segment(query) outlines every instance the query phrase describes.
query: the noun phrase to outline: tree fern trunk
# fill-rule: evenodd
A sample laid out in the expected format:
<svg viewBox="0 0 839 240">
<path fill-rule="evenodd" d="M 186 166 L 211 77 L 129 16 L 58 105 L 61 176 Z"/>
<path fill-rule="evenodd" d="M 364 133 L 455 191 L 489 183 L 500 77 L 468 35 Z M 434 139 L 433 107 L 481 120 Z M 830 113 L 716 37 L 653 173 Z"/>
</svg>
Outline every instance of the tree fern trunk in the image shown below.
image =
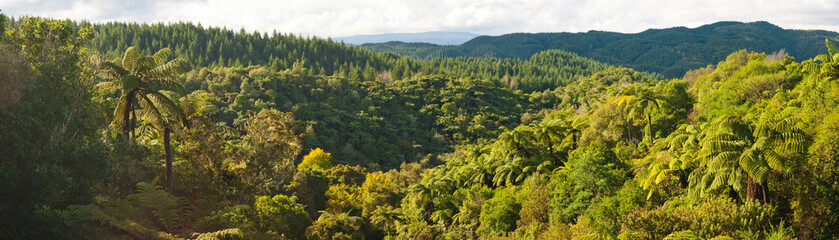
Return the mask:
<svg viewBox="0 0 839 240">
<path fill-rule="evenodd" d="M 767 183 L 762 184 L 758 183 L 751 178 L 748 179 L 747 192 L 747 198 L 751 199 L 755 199 L 761 202 L 762 203 L 766 203 L 768 198 L 767 197 L 768 193 L 767 195 L 768 190 L 766 184 Z"/>
<path fill-rule="evenodd" d="M 135 135 L 136 121 L 137 117 L 135 111 L 132 110 L 130 113 L 131 117 L 129 128 L 130 134 L 130 139 L 133 139 L 136 143 L 136 133 Z"/>
<path fill-rule="evenodd" d="M 649 133 L 648 140 L 649 138 L 650 147 L 654 146 L 653 145 L 653 127 L 651 119 L 651 113 L 648 113 L 648 119 L 649 129 Z"/>
<path fill-rule="evenodd" d="M 168 191 L 173 192 L 173 184 L 172 161 L 171 146 L 170 141 L 171 129 L 168 127 L 164 127 L 164 148 L 166 175 L 166 187 Z"/>
<path fill-rule="evenodd" d="M 131 118 L 130 120 L 130 115 L 132 111 L 133 107 L 133 96 L 134 98 L 133 91 L 128 93 L 128 97 L 126 98 L 127 104 L 126 102 L 126 107 L 123 113 L 123 127 L 122 131 L 125 136 L 126 140 L 130 139 L 129 131 L 130 127 L 129 125 Z"/>
</svg>

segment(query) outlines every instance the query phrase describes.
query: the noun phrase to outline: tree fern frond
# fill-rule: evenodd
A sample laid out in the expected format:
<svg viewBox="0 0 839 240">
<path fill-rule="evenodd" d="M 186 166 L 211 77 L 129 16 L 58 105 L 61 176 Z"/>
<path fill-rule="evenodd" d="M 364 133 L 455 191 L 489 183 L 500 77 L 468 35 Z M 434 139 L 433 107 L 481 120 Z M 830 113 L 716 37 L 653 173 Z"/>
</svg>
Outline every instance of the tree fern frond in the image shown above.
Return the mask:
<svg viewBox="0 0 839 240">
<path fill-rule="evenodd" d="M 675 232 L 668 235 L 663 238 L 663 240 L 701 240 L 704 238 L 699 237 L 696 233 L 690 230 L 684 230 L 686 231 Z"/>
<path fill-rule="evenodd" d="M 828 49 L 828 53 L 832 56 L 839 54 L 839 52 L 833 43 L 828 40 L 830 39 L 825 39 L 825 44 Z"/>
<path fill-rule="evenodd" d="M 814 62 L 810 60 L 808 60 L 801 63 L 802 67 L 805 71 L 805 72 L 814 73 L 818 73 L 819 71 L 819 64 Z"/>
<path fill-rule="evenodd" d="M 101 67 L 104 71 L 105 75 L 111 78 L 118 79 L 122 76 L 130 73 L 127 69 L 123 68 L 119 63 L 108 61 L 107 61 L 100 64 L 100 69 Z"/>
<path fill-rule="evenodd" d="M 163 93 L 165 92 L 157 91 L 151 91 L 145 95 L 167 115 L 172 116 L 180 120 L 185 117 L 184 115 L 183 109 L 168 96 Z"/>
<path fill-rule="evenodd" d="M 177 227 L 179 220 L 179 216 L 178 199 L 161 190 L 159 186 L 155 186 L 150 184 L 141 182 L 137 184 L 138 189 L 138 193 L 131 196 L 136 198 L 145 208 L 152 209 L 152 213 L 157 219 L 164 229 L 170 231 Z"/>
<path fill-rule="evenodd" d="M 764 156 L 769 167 L 776 170 L 785 171 L 787 167 L 783 157 L 778 154 L 777 152 L 773 151 L 768 151 L 764 153 Z"/>
<path fill-rule="evenodd" d="M 112 94 L 119 90 L 120 90 L 120 86 L 117 83 L 113 82 L 100 82 L 95 85 L 95 87 L 96 91 L 102 93 L 108 94 Z"/>
<path fill-rule="evenodd" d="M 198 240 L 229 240 L 244 239 L 244 234 L 240 229 L 236 228 L 228 228 L 230 229 L 225 229 L 213 232 L 203 233 L 194 233 L 192 237 Z"/>
<path fill-rule="evenodd" d="M 728 182 L 729 179 L 727 174 L 717 174 L 713 176 L 713 180 L 709 186 L 708 187 L 709 190 L 715 190 L 725 185 L 728 185 L 729 181 Z"/>
<path fill-rule="evenodd" d="M 126 50 L 121 62 L 121 66 L 129 72 L 134 73 L 138 72 L 139 65 L 142 58 L 143 58 L 142 54 L 136 47 L 132 46 L 127 49 Z"/>
<path fill-rule="evenodd" d="M 163 126 L 168 126 L 169 124 L 166 117 L 164 115 L 160 110 L 148 96 L 143 94 L 139 94 L 137 99 L 140 107 L 142 108 L 139 115 L 142 120 L 150 122 L 154 125 L 162 127 Z"/>
<path fill-rule="evenodd" d="M 114 115 L 113 122 L 117 124 L 119 127 L 123 127 L 128 124 L 123 117 L 126 111 L 128 111 L 127 108 L 127 104 L 128 95 L 122 95 L 117 102 L 117 104 L 114 111 Z"/>
<path fill-rule="evenodd" d="M 155 60 L 154 61 L 156 66 L 163 65 L 172 53 L 170 49 L 168 48 L 163 48 L 159 50 L 151 57 Z"/>
<path fill-rule="evenodd" d="M 831 62 L 832 58 L 832 57 L 829 56 L 824 54 L 820 54 L 813 58 L 814 60 L 821 61 L 822 64 Z"/>
<path fill-rule="evenodd" d="M 638 97 L 630 95 L 624 95 L 616 98 L 609 103 L 611 103 L 623 106 L 637 99 L 639 99 Z"/>
</svg>

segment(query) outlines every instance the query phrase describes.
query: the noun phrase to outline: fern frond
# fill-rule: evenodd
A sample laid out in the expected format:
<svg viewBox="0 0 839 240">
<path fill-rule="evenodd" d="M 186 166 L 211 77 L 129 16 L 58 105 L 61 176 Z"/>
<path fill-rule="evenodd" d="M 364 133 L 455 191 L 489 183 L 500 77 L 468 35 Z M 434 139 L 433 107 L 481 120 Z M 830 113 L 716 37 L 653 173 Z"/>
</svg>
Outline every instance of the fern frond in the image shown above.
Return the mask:
<svg viewBox="0 0 839 240">
<path fill-rule="evenodd" d="M 152 210 L 152 213 L 157 219 L 165 230 L 170 231 L 177 227 L 179 220 L 179 210 L 178 199 L 170 195 L 157 186 L 142 182 L 137 184 L 138 189 L 138 193 L 132 196 L 138 200 L 142 205 L 144 207 Z"/>
<path fill-rule="evenodd" d="M 814 57 L 814 60 L 821 61 L 824 65 L 824 63 L 828 63 L 831 62 L 832 58 L 827 55 L 823 54 L 821 54 Z"/>
<path fill-rule="evenodd" d="M 123 117 L 126 111 L 128 111 L 127 108 L 127 104 L 128 95 L 122 95 L 117 102 L 117 106 L 115 107 L 113 121 L 115 123 L 120 127 L 123 127 L 128 124 L 125 122 Z"/>
<path fill-rule="evenodd" d="M 147 95 L 143 94 L 139 94 L 137 98 L 139 105 L 142 109 L 139 116 L 145 121 L 151 122 L 154 126 L 161 127 L 169 125 L 167 119 L 158 107 Z"/>
<path fill-rule="evenodd" d="M 697 234 L 690 230 L 687 230 L 683 231 L 672 233 L 663 238 L 663 240 L 702 240 L 702 238 L 697 235 Z"/>
<path fill-rule="evenodd" d="M 828 48 L 828 54 L 829 52 L 830 56 L 835 56 L 833 55 L 839 54 L 839 52 L 833 43 L 828 40 L 830 39 L 825 39 L 825 43 L 827 48 Z"/>
<path fill-rule="evenodd" d="M 110 61 L 107 61 L 100 64 L 100 68 L 102 68 L 103 72 L 106 76 L 111 78 L 118 79 L 122 76 L 130 73 L 129 71 L 122 67 L 119 63 Z"/>
<path fill-rule="evenodd" d="M 169 48 L 163 48 L 157 51 L 152 57 L 154 60 L 155 65 L 158 66 L 164 64 L 167 59 L 168 61 L 168 59 L 172 52 Z"/>
<path fill-rule="evenodd" d="M 193 236 L 196 240 L 235 240 L 244 238 L 244 234 L 240 229 L 236 228 L 228 228 L 230 229 L 225 229 L 213 232 L 205 233 L 194 233 Z"/>
<path fill-rule="evenodd" d="M 129 72 L 134 73 L 138 72 L 139 67 L 141 59 L 143 58 L 142 53 L 135 47 L 133 46 L 126 49 L 124 56 L 121 60 L 121 66 Z"/>
<path fill-rule="evenodd" d="M 769 167 L 776 170 L 780 170 L 782 171 L 786 170 L 786 165 L 783 157 L 778 154 L 777 152 L 773 151 L 768 151 L 764 153 L 764 156 Z"/>
</svg>

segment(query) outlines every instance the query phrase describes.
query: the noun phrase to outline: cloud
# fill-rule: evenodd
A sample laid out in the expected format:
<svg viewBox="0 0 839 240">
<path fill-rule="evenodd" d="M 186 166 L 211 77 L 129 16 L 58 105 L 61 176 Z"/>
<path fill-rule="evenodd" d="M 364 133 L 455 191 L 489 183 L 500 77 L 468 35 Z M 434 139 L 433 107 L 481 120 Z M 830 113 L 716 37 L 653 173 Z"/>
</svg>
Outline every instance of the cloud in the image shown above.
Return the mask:
<svg viewBox="0 0 839 240">
<path fill-rule="evenodd" d="M 663 28 L 677 26 L 695 27 L 718 21 L 768 21 L 785 28 L 839 30 L 839 2 L 819 0 L 705 0 L 699 1 L 643 0 L 402 0 L 398 1 L 336 0 L 148 0 L 113 1 L 109 0 L 67 0 L 57 1 L 35 0 L 0 0 L 3 12 L 12 16 L 33 15 L 99 22 L 113 21 L 162 22 L 199 22 L 205 25 L 264 32 L 277 32 L 336 37 L 341 36 L 392 32 L 467 31 L 483 34 L 495 35 L 513 32 L 581 32 L 592 30 L 627 32 L 639 32 L 649 28 Z"/>
</svg>

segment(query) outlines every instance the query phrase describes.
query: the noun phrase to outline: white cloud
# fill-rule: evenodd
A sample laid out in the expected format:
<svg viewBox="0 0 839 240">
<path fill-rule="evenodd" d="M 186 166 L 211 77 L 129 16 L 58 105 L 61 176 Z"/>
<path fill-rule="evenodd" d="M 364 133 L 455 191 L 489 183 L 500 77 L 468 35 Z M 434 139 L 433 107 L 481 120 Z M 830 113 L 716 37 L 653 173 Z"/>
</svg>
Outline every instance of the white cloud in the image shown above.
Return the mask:
<svg viewBox="0 0 839 240">
<path fill-rule="evenodd" d="M 695 27 L 719 21 L 768 21 L 785 28 L 839 30 L 839 2 L 823 0 L 704 0 L 700 1 L 644 0 L 401 0 L 397 1 L 345 0 L 147 0 L 112 1 L 108 0 L 71 0 L 57 1 L 35 0 L 0 0 L 0 9 L 9 16 L 35 15 L 59 18 L 84 19 L 97 22 L 110 21 L 167 22 L 187 21 L 234 29 L 244 28 L 248 31 L 295 33 L 304 35 L 339 36 L 393 32 L 464 31 L 494 35 L 513 32 L 579 32 L 591 30 L 626 32 L 638 32 L 650 28 L 663 28 L 677 26 Z"/>
</svg>

